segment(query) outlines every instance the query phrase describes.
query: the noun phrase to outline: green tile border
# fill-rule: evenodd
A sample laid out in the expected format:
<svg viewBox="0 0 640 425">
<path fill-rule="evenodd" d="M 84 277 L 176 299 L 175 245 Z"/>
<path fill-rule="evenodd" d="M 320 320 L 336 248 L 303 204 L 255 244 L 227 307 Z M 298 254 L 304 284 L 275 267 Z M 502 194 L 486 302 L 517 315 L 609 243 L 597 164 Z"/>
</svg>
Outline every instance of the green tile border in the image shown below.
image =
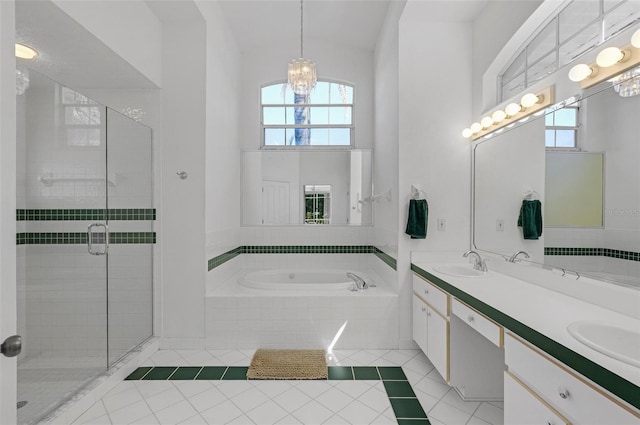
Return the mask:
<svg viewBox="0 0 640 425">
<path fill-rule="evenodd" d="M 594 362 L 571 350 L 542 334 L 507 315 L 426 271 L 411 263 L 411 270 L 460 300 L 469 305 L 496 322 L 548 354 L 630 404 L 636 408 L 640 408 L 640 388 L 634 384 Z"/>
<path fill-rule="evenodd" d="M 16 209 L 16 217 L 17 221 L 91 221 L 95 220 L 102 221 L 106 220 L 117 221 L 152 221 L 156 220 L 156 208 L 116 208 L 114 209 Z"/>
<path fill-rule="evenodd" d="M 375 247 L 367 245 L 264 245 L 240 246 L 208 260 L 207 269 L 209 271 L 242 254 L 374 254 L 386 264 L 396 270 L 396 260 L 392 257 Z"/>
<path fill-rule="evenodd" d="M 602 256 L 633 261 L 640 261 L 640 252 L 627 251 L 623 250 L 618 250 L 606 248 L 588 248 L 566 247 L 544 247 L 544 255 L 557 256 Z"/>
<path fill-rule="evenodd" d="M 382 382 L 397 420 L 399 424 L 430 425 L 429 420 L 404 372 L 400 366 L 328 366 L 328 380 L 337 381 L 360 380 L 377 380 Z M 198 366 L 178 367 L 174 366 L 152 367 L 147 366 L 138 368 L 124 379 L 127 380 L 245 380 L 248 367 L 240 366 Z"/>
<path fill-rule="evenodd" d="M 51 244 L 55 245 L 66 244 L 87 244 L 87 232 L 26 232 L 16 234 L 16 245 L 34 245 Z M 109 244 L 156 244 L 156 232 L 109 232 Z M 99 243 L 100 233 L 97 233 L 94 237 L 95 243 Z"/>
</svg>

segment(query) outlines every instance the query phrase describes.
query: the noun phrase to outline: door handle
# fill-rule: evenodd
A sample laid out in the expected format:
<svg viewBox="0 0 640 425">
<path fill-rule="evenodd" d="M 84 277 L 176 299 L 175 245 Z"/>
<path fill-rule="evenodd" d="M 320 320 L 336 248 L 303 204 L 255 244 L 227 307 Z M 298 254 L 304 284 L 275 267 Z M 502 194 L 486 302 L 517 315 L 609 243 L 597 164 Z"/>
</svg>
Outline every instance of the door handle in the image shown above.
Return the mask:
<svg viewBox="0 0 640 425">
<path fill-rule="evenodd" d="M 22 347 L 22 337 L 18 335 L 14 335 L 7 338 L 0 346 L 0 353 L 7 357 L 14 357 L 20 354 Z"/>
<path fill-rule="evenodd" d="M 104 255 L 108 253 L 109 243 L 109 236 L 108 225 L 101 223 L 93 223 L 88 226 L 87 235 L 88 233 L 87 240 L 87 248 L 89 253 L 93 255 Z M 94 252 L 93 246 L 94 242 L 93 237 L 94 239 L 94 234 L 93 229 L 101 226 L 104 230 L 104 241 L 101 242 L 104 246 L 104 251 L 95 250 Z"/>
</svg>

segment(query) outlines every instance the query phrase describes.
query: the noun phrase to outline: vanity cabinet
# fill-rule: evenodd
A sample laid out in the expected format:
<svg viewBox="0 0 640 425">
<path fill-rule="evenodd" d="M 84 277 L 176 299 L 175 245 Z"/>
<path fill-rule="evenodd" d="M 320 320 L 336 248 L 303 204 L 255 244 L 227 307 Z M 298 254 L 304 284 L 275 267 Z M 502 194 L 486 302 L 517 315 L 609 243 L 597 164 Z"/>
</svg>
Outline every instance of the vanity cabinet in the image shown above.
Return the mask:
<svg viewBox="0 0 640 425">
<path fill-rule="evenodd" d="M 413 281 L 414 294 L 413 299 L 413 337 L 418 345 L 427 356 L 436 369 L 445 380 L 449 382 L 449 295 L 429 282 L 414 274 Z"/>
<path fill-rule="evenodd" d="M 504 377 L 504 404 L 505 408 L 504 417 L 504 424 L 533 425 L 545 424 L 548 425 L 571 425 L 571 423 L 545 401 L 509 372 L 505 372 Z"/>
<path fill-rule="evenodd" d="M 530 423 L 520 421 L 526 410 L 541 412 L 540 403 L 557 416 L 555 420 L 547 419 L 547 423 L 556 424 L 569 423 L 577 425 L 586 424 L 608 424 L 625 425 L 640 424 L 640 412 L 626 405 L 606 392 L 590 381 L 514 335 L 507 333 L 505 340 L 505 361 L 508 367 L 508 373 L 505 377 L 505 423 Z M 513 392 L 507 392 L 507 385 L 517 390 Z M 517 383 L 523 390 L 518 391 Z M 551 418 L 549 412 L 545 418 Z"/>
</svg>

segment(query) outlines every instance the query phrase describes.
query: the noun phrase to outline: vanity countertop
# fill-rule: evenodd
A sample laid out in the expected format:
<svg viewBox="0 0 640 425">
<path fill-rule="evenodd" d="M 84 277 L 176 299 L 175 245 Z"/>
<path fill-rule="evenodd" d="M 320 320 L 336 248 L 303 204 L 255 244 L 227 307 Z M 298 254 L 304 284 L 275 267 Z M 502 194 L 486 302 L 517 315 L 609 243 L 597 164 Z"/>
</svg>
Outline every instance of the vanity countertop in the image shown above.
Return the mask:
<svg viewBox="0 0 640 425">
<path fill-rule="evenodd" d="M 640 410 L 640 368 L 628 364 L 605 355 L 588 347 L 574 339 L 567 331 L 567 326 L 571 323 L 580 320 L 598 321 L 627 328 L 640 329 L 640 320 L 625 315 L 519 279 L 491 270 L 487 276 L 470 278 L 450 276 L 437 272 L 434 268 L 443 263 L 441 258 L 431 261 L 413 257 L 411 266 L 412 270 L 522 338 Z"/>
</svg>

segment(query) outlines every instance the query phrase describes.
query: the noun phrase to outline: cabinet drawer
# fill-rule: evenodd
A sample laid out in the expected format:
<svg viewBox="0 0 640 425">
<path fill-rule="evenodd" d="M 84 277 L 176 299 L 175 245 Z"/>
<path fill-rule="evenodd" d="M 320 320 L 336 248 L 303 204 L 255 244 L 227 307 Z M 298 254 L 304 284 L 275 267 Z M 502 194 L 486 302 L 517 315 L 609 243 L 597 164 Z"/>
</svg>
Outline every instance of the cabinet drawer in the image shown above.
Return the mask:
<svg viewBox="0 0 640 425">
<path fill-rule="evenodd" d="M 413 287 L 414 293 L 423 299 L 432 307 L 438 311 L 442 315 L 448 317 L 449 315 L 449 295 L 442 290 L 418 275 L 414 274 L 413 279 Z"/>
<path fill-rule="evenodd" d="M 505 360 L 510 372 L 521 380 L 547 402 L 569 419 L 578 424 L 640 424 L 640 412 L 623 404 L 574 371 L 551 358 L 534 347 L 508 333 L 505 342 Z"/>
<path fill-rule="evenodd" d="M 458 317 L 498 347 L 503 347 L 503 327 L 497 324 L 480 313 L 458 300 L 454 298 L 452 302 L 452 313 Z"/>
<path fill-rule="evenodd" d="M 571 423 L 552 407 L 519 380 L 508 372 L 505 372 L 504 379 L 504 423 L 509 424 L 528 425 L 541 424 L 564 425 L 571 425 Z"/>
</svg>

